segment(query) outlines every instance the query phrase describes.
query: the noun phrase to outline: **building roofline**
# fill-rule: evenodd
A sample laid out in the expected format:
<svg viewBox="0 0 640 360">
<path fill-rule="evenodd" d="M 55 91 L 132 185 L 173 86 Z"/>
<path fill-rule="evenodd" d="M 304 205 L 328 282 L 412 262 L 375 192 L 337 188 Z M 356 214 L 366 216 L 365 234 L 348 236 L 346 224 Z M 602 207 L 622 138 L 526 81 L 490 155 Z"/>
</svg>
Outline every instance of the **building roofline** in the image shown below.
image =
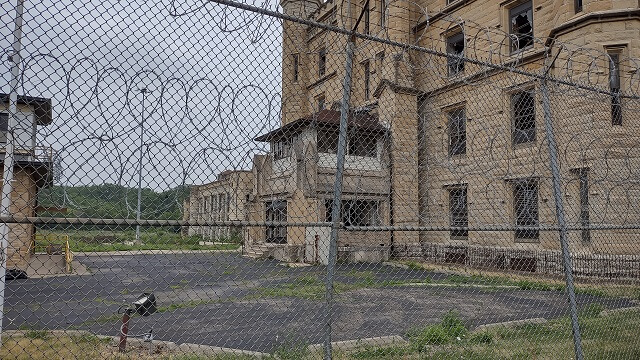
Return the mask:
<svg viewBox="0 0 640 360">
<path fill-rule="evenodd" d="M 299 132 L 299 131 L 312 124 L 324 128 L 338 128 L 340 123 L 340 111 L 325 109 L 298 119 L 272 131 L 257 137 L 253 140 L 261 142 L 268 142 L 282 138 Z M 377 115 L 367 114 L 360 114 L 352 112 L 348 119 L 349 127 L 355 129 L 366 132 L 378 133 L 384 133 L 388 131 L 383 125 L 379 123 Z"/>
<path fill-rule="evenodd" d="M 36 97 L 22 95 L 18 95 L 17 103 L 24 105 L 33 106 L 37 125 L 48 125 L 52 123 L 52 104 L 51 99 Z M 7 104 L 9 103 L 9 94 L 0 93 L 0 102 Z"/>
</svg>

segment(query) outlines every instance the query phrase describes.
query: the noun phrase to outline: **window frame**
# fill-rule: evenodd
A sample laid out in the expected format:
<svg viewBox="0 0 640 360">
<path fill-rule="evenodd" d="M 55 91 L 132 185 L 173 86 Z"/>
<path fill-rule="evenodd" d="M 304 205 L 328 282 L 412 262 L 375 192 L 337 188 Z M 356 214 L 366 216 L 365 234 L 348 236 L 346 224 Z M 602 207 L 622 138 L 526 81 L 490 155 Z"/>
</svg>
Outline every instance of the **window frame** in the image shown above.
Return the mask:
<svg viewBox="0 0 640 360">
<path fill-rule="evenodd" d="M 607 56 L 608 74 L 607 78 L 609 85 L 609 89 L 611 93 L 610 101 L 611 103 L 610 117 L 612 126 L 621 126 L 624 124 L 622 95 L 621 66 L 621 59 L 623 56 L 626 49 L 626 45 L 616 45 L 614 46 L 607 46 L 605 49 Z M 616 74 L 614 76 L 611 72 L 615 70 Z"/>
<path fill-rule="evenodd" d="M 512 92 L 509 95 L 511 127 L 511 143 L 514 147 L 527 145 L 528 144 L 535 144 L 537 141 L 537 126 L 535 88 L 533 87 L 527 88 Z M 532 111 L 530 115 L 532 118 L 533 128 L 520 130 L 517 126 L 519 121 L 524 117 L 528 114 L 522 114 L 518 115 L 516 112 L 517 107 L 517 102 L 523 101 L 515 98 L 521 96 L 526 93 L 532 98 L 530 102 Z M 520 140 L 521 136 L 518 134 L 528 130 L 532 132 L 525 140 Z"/>
<path fill-rule="evenodd" d="M 447 189 L 449 208 L 449 227 L 468 227 L 468 188 L 467 184 L 460 184 L 458 185 L 448 186 Z M 464 240 L 468 239 L 468 229 L 460 230 L 462 229 L 449 229 L 449 236 L 451 240 Z M 454 213 L 454 208 L 453 204 L 455 199 L 454 195 L 464 199 L 464 203 L 462 207 L 455 207 L 462 210 Z M 459 199 L 456 204 L 460 203 Z M 460 193 L 462 194 L 455 194 Z"/>
<path fill-rule="evenodd" d="M 287 222 L 287 200 L 271 200 L 269 201 L 265 201 L 265 219 L 268 223 L 270 221 L 277 222 Z M 265 243 L 283 244 L 287 244 L 287 227 L 280 225 L 267 225 L 265 229 Z"/>
<path fill-rule="evenodd" d="M 511 180 L 514 224 L 516 227 L 523 226 L 536 228 L 534 229 L 515 229 L 514 234 L 514 240 L 517 242 L 540 242 L 540 223 L 539 218 L 540 214 L 539 193 L 539 178 L 531 177 Z M 530 199 L 526 198 L 527 191 L 532 191 L 536 199 Z M 518 208 L 524 203 L 527 205 L 535 205 L 532 207 Z M 534 189 L 522 189 L 521 186 L 532 186 Z M 519 201 L 520 198 L 525 198 L 525 201 Z M 530 215 L 535 214 L 534 217 Z"/>
<path fill-rule="evenodd" d="M 318 50 L 318 77 L 322 77 L 326 75 L 326 55 L 327 55 L 325 46 L 324 48 L 323 46 L 322 48 Z"/>
<path fill-rule="evenodd" d="M 378 226 L 382 224 L 380 211 L 381 205 L 381 201 L 377 200 L 363 199 L 349 199 L 347 200 L 342 200 L 341 204 L 340 221 L 346 226 L 360 226 L 364 227 L 369 226 Z M 325 199 L 325 222 L 332 222 L 332 213 L 333 199 Z"/>
<path fill-rule="evenodd" d="M 446 110 L 448 146 L 448 156 L 451 157 L 462 156 L 466 155 L 466 145 L 467 139 L 466 124 L 467 120 L 466 113 L 466 109 L 463 105 L 455 108 Z M 462 116 L 455 118 L 456 130 L 456 136 L 452 133 L 454 121 L 453 114 L 461 112 Z M 453 140 L 454 138 L 458 139 L 462 138 L 463 139 L 455 143 L 459 146 L 454 147 Z"/>
<path fill-rule="evenodd" d="M 449 77 L 452 77 L 464 73 L 464 55 L 466 48 L 466 40 L 465 36 L 464 31 L 460 31 L 446 37 L 446 43 L 447 63 L 447 73 Z M 459 42 L 462 39 L 463 48 L 460 53 L 456 53 L 452 51 L 452 45 Z M 455 66 L 455 71 L 452 71 L 452 65 Z"/>
<path fill-rule="evenodd" d="M 507 17 L 509 33 L 509 49 L 512 54 L 530 49 L 534 46 L 535 32 L 534 21 L 533 0 L 527 0 L 529 1 L 519 2 L 515 5 L 508 8 L 508 17 Z M 515 31 L 512 20 L 519 15 L 531 11 L 531 17 L 530 22 L 531 28 L 530 35 L 526 35 L 530 38 L 530 43 L 522 47 L 520 45 L 521 33 L 515 33 Z M 514 41 L 512 37 L 514 34 L 517 38 L 516 46 L 514 46 Z"/>
</svg>

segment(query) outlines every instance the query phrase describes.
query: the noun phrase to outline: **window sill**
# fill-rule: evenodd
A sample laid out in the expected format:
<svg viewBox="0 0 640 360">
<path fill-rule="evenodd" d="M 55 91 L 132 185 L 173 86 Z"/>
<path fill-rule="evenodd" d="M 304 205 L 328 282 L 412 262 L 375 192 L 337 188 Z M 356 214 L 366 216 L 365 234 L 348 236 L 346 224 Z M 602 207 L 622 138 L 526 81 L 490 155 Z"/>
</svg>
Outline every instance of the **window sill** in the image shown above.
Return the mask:
<svg viewBox="0 0 640 360">
<path fill-rule="evenodd" d="M 516 151 L 520 150 L 527 149 L 534 147 L 537 147 L 537 141 L 535 140 L 532 141 L 524 143 L 522 143 L 514 144 L 512 141 L 512 150 Z"/>
<path fill-rule="evenodd" d="M 326 74 L 323 76 L 318 78 L 318 80 L 307 86 L 307 89 L 311 89 L 319 85 L 333 77 L 337 75 L 337 71 L 333 71 L 332 73 Z"/>
</svg>

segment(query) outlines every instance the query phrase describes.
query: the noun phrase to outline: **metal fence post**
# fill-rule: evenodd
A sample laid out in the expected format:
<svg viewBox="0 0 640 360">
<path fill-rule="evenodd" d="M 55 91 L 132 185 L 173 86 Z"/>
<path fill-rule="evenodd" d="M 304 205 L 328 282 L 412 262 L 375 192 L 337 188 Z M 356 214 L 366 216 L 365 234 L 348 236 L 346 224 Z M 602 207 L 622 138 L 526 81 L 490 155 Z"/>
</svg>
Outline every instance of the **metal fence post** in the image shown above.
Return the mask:
<svg viewBox="0 0 640 360">
<path fill-rule="evenodd" d="M 0 215 L 6 216 L 10 215 L 11 197 L 13 191 L 14 163 L 14 145 L 15 140 L 13 131 L 17 122 L 17 104 L 18 96 L 17 92 L 19 81 L 21 56 L 20 55 L 22 40 L 22 26 L 23 20 L 24 0 L 17 0 L 16 15 L 14 21 L 14 27 L 12 47 L 13 52 L 11 56 L 11 75 L 9 101 L 9 113 L 6 136 L 6 146 L 3 171 L 3 182 L 0 203 Z M 0 342 L 2 333 L 2 325 L 4 317 L 4 310 L 6 279 L 7 262 L 8 258 L 8 245 L 9 227 L 5 220 L 0 226 L 0 291 Z"/>
<path fill-rule="evenodd" d="M 572 262 L 569 250 L 567 235 L 567 229 L 564 209 L 561 189 L 557 148 L 553 132 L 551 108 L 546 80 L 542 80 L 541 87 L 542 103 L 543 107 L 546 138 L 549 150 L 549 158 L 552 175 L 552 180 L 553 192 L 555 203 L 557 221 L 560 228 L 559 232 L 562 252 L 563 261 L 570 311 L 576 359 L 583 360 L 583 355 L 581 341 L 581 337 L 578 320 L 574 283 L 572 272 Z"/>
<path fill-rule="evenodd" d="M 326 281 L 326 311 L 325 315 L 326 319 L 325 329 L 324 350 L 325 359 L 330 360 L 332 356 L 331 338 L 332 326 L 333 302 L 333 280 L 337 258 L 337 252 L 338 230 L 341 220 L 340 214 L 341 210 L 342 184 L 344 167 L 344 162 L 346 153 L 347 131 L 347 121 L 349 112 L 349 108 L 351 85 L 352 69 L 355 41 L 355 37 L 350 37 L 347 43 L 346 54 L 345 74 L 343 84 L 343 94 L 341 104 L 340 124 L 338 140 L 336 171 L 334 187 L 332 209 L 331 213 L 332 219 Z"/>
</svg>

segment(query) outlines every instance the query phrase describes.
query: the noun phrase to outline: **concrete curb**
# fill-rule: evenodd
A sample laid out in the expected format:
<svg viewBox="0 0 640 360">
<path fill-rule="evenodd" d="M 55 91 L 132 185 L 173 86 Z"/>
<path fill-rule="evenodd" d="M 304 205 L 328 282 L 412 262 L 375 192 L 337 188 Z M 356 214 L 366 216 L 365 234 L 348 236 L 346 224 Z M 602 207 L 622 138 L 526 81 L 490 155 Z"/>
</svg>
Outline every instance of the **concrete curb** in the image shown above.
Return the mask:
<svg viewBox="0 0 640 360">
<path fill-rule="evenodd" d="M 339 350 L 351 350 L 356 349 L 360 347 L 369 345 L 382 346 L 386 346 L 396 344 L 403 345 L 408 343 L 405 339 L 397 335 L 387 336 L 367 338 L 334 342 L 332 342 L 332 347 Z M 323 344 L 313 344 L 308 347 L 309 351 L 317 353 L 323 351 Z"/>
</svg>

